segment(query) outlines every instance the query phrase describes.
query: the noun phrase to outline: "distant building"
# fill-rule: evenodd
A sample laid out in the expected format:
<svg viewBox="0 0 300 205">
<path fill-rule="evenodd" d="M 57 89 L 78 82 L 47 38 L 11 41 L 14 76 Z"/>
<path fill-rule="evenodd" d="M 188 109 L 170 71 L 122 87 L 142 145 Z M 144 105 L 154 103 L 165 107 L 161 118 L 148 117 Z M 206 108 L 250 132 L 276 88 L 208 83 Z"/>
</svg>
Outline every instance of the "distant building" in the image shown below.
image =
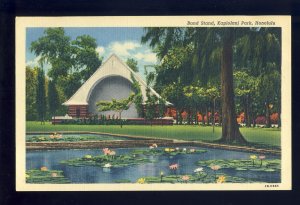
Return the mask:
<svg viewBox="0 0 300 205">
<path fill-rule="evenodd" d="M 121 60 L 113 53 L 95 72 L 75 93 L 70 99 L 62 104 L 68 106 L 68 115 L 74 117 L 81 118 L 86 117 L 91 114 L 102 114 L 108 116 L 108 115 L 113 116 L 111 115 L 119 116 L 116 112 L 111 111 L 99 112 L 97 109 L 96 103 L 101 100 L 110 101 L 114 98 L 117 99 L 123 99 L 128 97 L 131 92 L 133 92 L 131 76 L 131 73 L 133 73 L 134 77 L 140 84 L 143 97 L 144 101 L 148 100 L 147 99 L 146 94 L 146 84 L 138 74 L 133 71 Z M 135 104 L 131 104 L 130 108 L 122 112 L 122 118 L 137 118 L 139 117 L 136 109 Z M 160 97 L 151 87 L 151 94 Z"/>
</svg>

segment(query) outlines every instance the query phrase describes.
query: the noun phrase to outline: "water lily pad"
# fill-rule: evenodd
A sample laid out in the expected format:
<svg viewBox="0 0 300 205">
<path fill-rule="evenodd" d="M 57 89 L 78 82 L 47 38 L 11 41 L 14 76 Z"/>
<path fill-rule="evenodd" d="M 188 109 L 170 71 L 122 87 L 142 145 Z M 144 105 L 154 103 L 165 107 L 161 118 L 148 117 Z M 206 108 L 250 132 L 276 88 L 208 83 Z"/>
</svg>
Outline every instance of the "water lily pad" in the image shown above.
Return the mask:
<svg viewBox="0 0 300 205">
<path fill-rule="evenodd" d="M 230 176 L 222 173 L 217 175 L 211 174 L 206 175 L 206 177 L 202 178 L 200 178 L 196 175 L 168 175 L 163 177 L 161 181 L 161 179 L 160 176 L 147 176 L 142 178 L 145 178 L 145 183 L 173 183 L 171 184 L 180 183 L 217 183 L 220 176 L 221 177 L 224 179 L 223 183 L 253 183 L 257 181 L 250 180 L 245 178 L 237 177 Z M 187 176 L 188 178 L 188 180 L 183 180 L 183 176 Z"/>
<path fill-rule="evenodd" d="M 26 183 L 31 183 L 42 184 L 46 183 L 47 184 L 60 184 L 71 183 L 68 179 L 64 177 L 63 172 L 64 171 L 58 170 L 51 170 L 43 171 L 35 169 L 30 170 L 26 171 Z"/>
<path fill-rule="evenodd" d="M 163 155 L 170 156 L 175 156 L 179 154 L 196 154 L 203 153 L 207 152 L 207 150 L 197 149 L 188 149 L 184 151 L 183 149 L 178 149 L 178 150 L 171 148 L 156 148 L 154 149 L 134 150 L 133 149 L 132 154 L 140 155 L 138 154 L 142 155 L 151 156 L 149 155 L 159 156 Z"/>
<path fill-rule="evenodd" d="M 154 160 L 151 160 L 147 158 L 141 157 L 137 157 L 131 154 L 127 155 L 116 155 L 112 157 L 112 156 L 103 155 L 93 156 L 86 158 L 86 156 L 81 157 L 83 158 L 78 158 L 60 161 L 61 164 L 65 164 L 71 166 L 97 166 L 104 167 L 105 164 L 110 164 L 111 166 L 109 167 L 113 168 L 122 167 L 140 164 L 144 163 L 155 162 Z"/>
<path fill-rule="evenodd" d="M 247 171 L 245 170 L 252 171 L 256 171 L 271 172 L 280 171 L 281 169 L 281 160 L 279 159 L 266 159 L 262 161 L 258 160 L 254 160 L 254 165 L 252 160 L 224 160 L 218 159 L 216 160 L 212 160 L 198 161 L 197 164 L 203 166 L 210 167 L 213 165 L 219 165 L 222 169 L 225 168 L 229 168 L 234 169 L 238 171 Z"/>
<path fill-rule="evenodd" d="M 130 183 L 132 182 L 128 179 L 121 179 L 117 180 L 114 180 L 114 183 Z"/>
</svg>

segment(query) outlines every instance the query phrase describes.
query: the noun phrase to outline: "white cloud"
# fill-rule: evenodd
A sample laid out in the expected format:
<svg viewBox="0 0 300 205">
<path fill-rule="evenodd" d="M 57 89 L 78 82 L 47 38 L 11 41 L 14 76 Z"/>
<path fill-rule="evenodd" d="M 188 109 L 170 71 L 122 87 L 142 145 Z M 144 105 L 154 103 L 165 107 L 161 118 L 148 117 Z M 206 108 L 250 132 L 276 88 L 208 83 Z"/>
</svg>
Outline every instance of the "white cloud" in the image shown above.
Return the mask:
<svg viewBox="0 0 300 205">
<path fill-rule="evenodd" d="M 111 53 L 114 53 L 119 56 L 123 57 L 127 57 L 131 56 L 130 52 L 133 51 L 141 46 L 140 44 L 132 41 L 127 41 L 123 42 L 114 42 L 109 45 L 109 51 L 110 49 Z"/>
<path fill-rule="evenodd" d="M 96 49 L 96 53 L 97 51 L 101 57 L 105 52 L 105 48 L 100 46 L 99 45 Z"/>
<path fill-rule="evenodd" d="M 34 67 L 39 66 L 39 61 L 41 57 L 42 56 L 38 56 L 33 59 L 26 62 L 26 66 Z"/>
<path fill-rule="evenodd" d="M 155 54 L 153 53 L 147 53 L 149 52 L 145 53 L 140 52 L 134 55 L 134 56 L 137 60 L 142 61 L 149 63 L 155 63 L 157 62 L 157 58 Z"/>
<path fill-rule="evenodd" d="M 41 65 L 40 66 L 39 61 L 41 57 L 42 56 L 38 56 L 33 59 L 26 62 L 26 66 L 28 66 L 32 68 L 35 67 L 40 67 Z M 52 66 L 48 63 L 44 63 L 43 66 L 43 68 L 46 74 L 47 74 L 49 70 L 51 67 Z"/>
</svg>

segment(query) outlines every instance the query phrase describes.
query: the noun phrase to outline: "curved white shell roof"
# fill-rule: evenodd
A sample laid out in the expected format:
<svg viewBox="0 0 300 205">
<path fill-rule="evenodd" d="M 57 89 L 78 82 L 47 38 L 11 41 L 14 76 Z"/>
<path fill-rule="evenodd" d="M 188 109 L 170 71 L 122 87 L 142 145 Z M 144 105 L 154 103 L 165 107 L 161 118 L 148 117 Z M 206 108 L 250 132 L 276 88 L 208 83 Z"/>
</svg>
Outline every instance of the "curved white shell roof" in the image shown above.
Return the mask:
<svg viewBox="0 0 300 205">
<path fill-rule="evenodd" d="M 131 77 L 130 77 L 132 72 L 135 78 L 140 84 L 143 97 L 144 101 L 147 100 L 146 93 L 146 84 L 139 75 L 138 75 L 130 68 L 119 58 L 114 54 L 112 54 L 95 72 L 76 92 L 70 99 L 63 103 L 63 105 L 88 105 L 89 98 L 92 91 L 95 86 L 102 80 L 108 77 L 115 76 L 120 76 L 132 82 Z M 161 97 L 154 91 L 151 87 L 151 93 L 156 96 Z M 169 104 L 171 103 L 166 103 Z"/>
</svg>

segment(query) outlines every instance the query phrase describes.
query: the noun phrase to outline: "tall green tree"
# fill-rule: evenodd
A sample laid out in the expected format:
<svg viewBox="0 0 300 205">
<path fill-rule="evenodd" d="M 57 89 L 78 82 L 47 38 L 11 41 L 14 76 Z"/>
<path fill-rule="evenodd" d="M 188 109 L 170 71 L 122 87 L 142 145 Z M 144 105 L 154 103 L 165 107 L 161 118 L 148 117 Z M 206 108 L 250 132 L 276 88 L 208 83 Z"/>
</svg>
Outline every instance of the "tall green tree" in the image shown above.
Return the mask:
<svg viewBox="0 0 300 205">
<path fill-rule="evenodd" d="M 212 86 L 208 87 L 205 91 L 205 95 L 211 100 L 213 104 L 212 109 L 212 118 L 213 132 L 214 134 L 215 122 L 216 105 L 216 101 L 220 96 L 220 91 L 217 86 Z"/>
<path fill-rule="evenodd" d="M 126 62 L 127 65 L 135 72 L 139 72 L 138 63 L 135 59 L 131 58 L 128 58 Z"/>
<path fill-rule="evenodd" d="M 38 117 L 39 121 L 40 119 L 41 124 L 43 124 L 45 120 L 46 112 L 46 97 L 45 80 L 45 74 L 43 69 L 39 68 L 38 67 L 37 74 L 37 80 L 36 97 L 36 106 Z"/>
<path fill-rule="evenodd" d="M 37 68 L 31 68 L 28 66 L 26 66 L 26 120 L 37 120 L 36 98 L 37 80 Z"/>
<path fill-rule="evenodd" d="M 57 83 L 57 86 L 63 90 L 66 98 L 68 98 L 73 95 L 76 90 L 89 78 L 102 63 L 102 59 L 96 51 L 97 44 L 95 39 L 88 35 L 78 36 L 75 40 L 71 41 L 71 38 L 65 34 L 64 28 L 48 28 L 44 30 L 44 35 L 37 40 L 31 43 L 30 50 L 37 56 L 41 56 L 39 61 L 41 65 L 46 64 L 50 65 L 47 75 Z"/>
<path fill-rule="evenodd" d="M 52 80 L 50 80 L 48 84 L 48 106 L 50 117 L 54 116 L 54 118 L 56 114 L 58 109 L 59 109 L 61 103 L 60 102 L 59 95 L 54 81 Z"/>
<path fill-rule="evenodd" d="M 44 35 L 37 40 L 32 42 L 30 48 L 31 52 L 34 52 L 36 56 L 40 56 L 39 63 L 43 64 L 47 63 L 51 65 L 51 68 L 49 69 L 48 76 L 55 80 L 62 76 L 67 76 L 74 63 L 72 56 L 71 40 L 70 37 L 66 36 L 63 28 L 48 28 L 44 30 Z"/>
<path fill-rule="evenodd" d="M 74 66 L 76 71 L 80 72 L 81 79 L 80 80 L 84 82 L 99 68 L 102 62 L 102 57 L 100 57 L 96 50 L 97 46 L 97 44 L 96 39 L 88 35 L 81 35 L 83 36 L 78 36 L 75 40 L 71 42 L 72 49 L 72 53 L 74 56 L 75 65 Z"/>
<path fill-rule="evenodd" d="M 271 122 L 270 117 L 272 110 L 272 109 L 276 109 L 279 114 L 279 126 L 280 124 L 281 101 L 281 82 L 280 73 L 275 70 L 271 72 L 266 74 L 261 75 L 259 79 L 258 89 L 260 101 L 262 101 L 265 108 L 266 123 L 266 127 L 271 127 Z"/>
<path fill-rule="evenodd" d="M 257 93 L 258 81 L 254 76 L 248 74 L 245 70 L 239 70 L 234 72 L 234 81 L 235 87 L 234 92 L 235 90 L 235 94 L 239 100 L 238 99 L 238 104 L 240 104 L 241 110 L 244 112 L 245 116 L 246 126 L 249 127 L 251 126 L 251 115 L 253 114 L 252 107 L 253 101 L 255 97 L 254 95 Z"/>
<path fill-rule="evenodd" d="M 180 77 L 177 82 L 174 82 L 167 85 L 164 88 L 161 92 L 162 97 L 173 103 L 173 104 L 176 108 L 176 124 L 182 124 L 182 119 L 181 114 L 184 110 L 186 99 L 186 97 L 183 90 L 184 88 L 180 81 Z"/>
</svg>

